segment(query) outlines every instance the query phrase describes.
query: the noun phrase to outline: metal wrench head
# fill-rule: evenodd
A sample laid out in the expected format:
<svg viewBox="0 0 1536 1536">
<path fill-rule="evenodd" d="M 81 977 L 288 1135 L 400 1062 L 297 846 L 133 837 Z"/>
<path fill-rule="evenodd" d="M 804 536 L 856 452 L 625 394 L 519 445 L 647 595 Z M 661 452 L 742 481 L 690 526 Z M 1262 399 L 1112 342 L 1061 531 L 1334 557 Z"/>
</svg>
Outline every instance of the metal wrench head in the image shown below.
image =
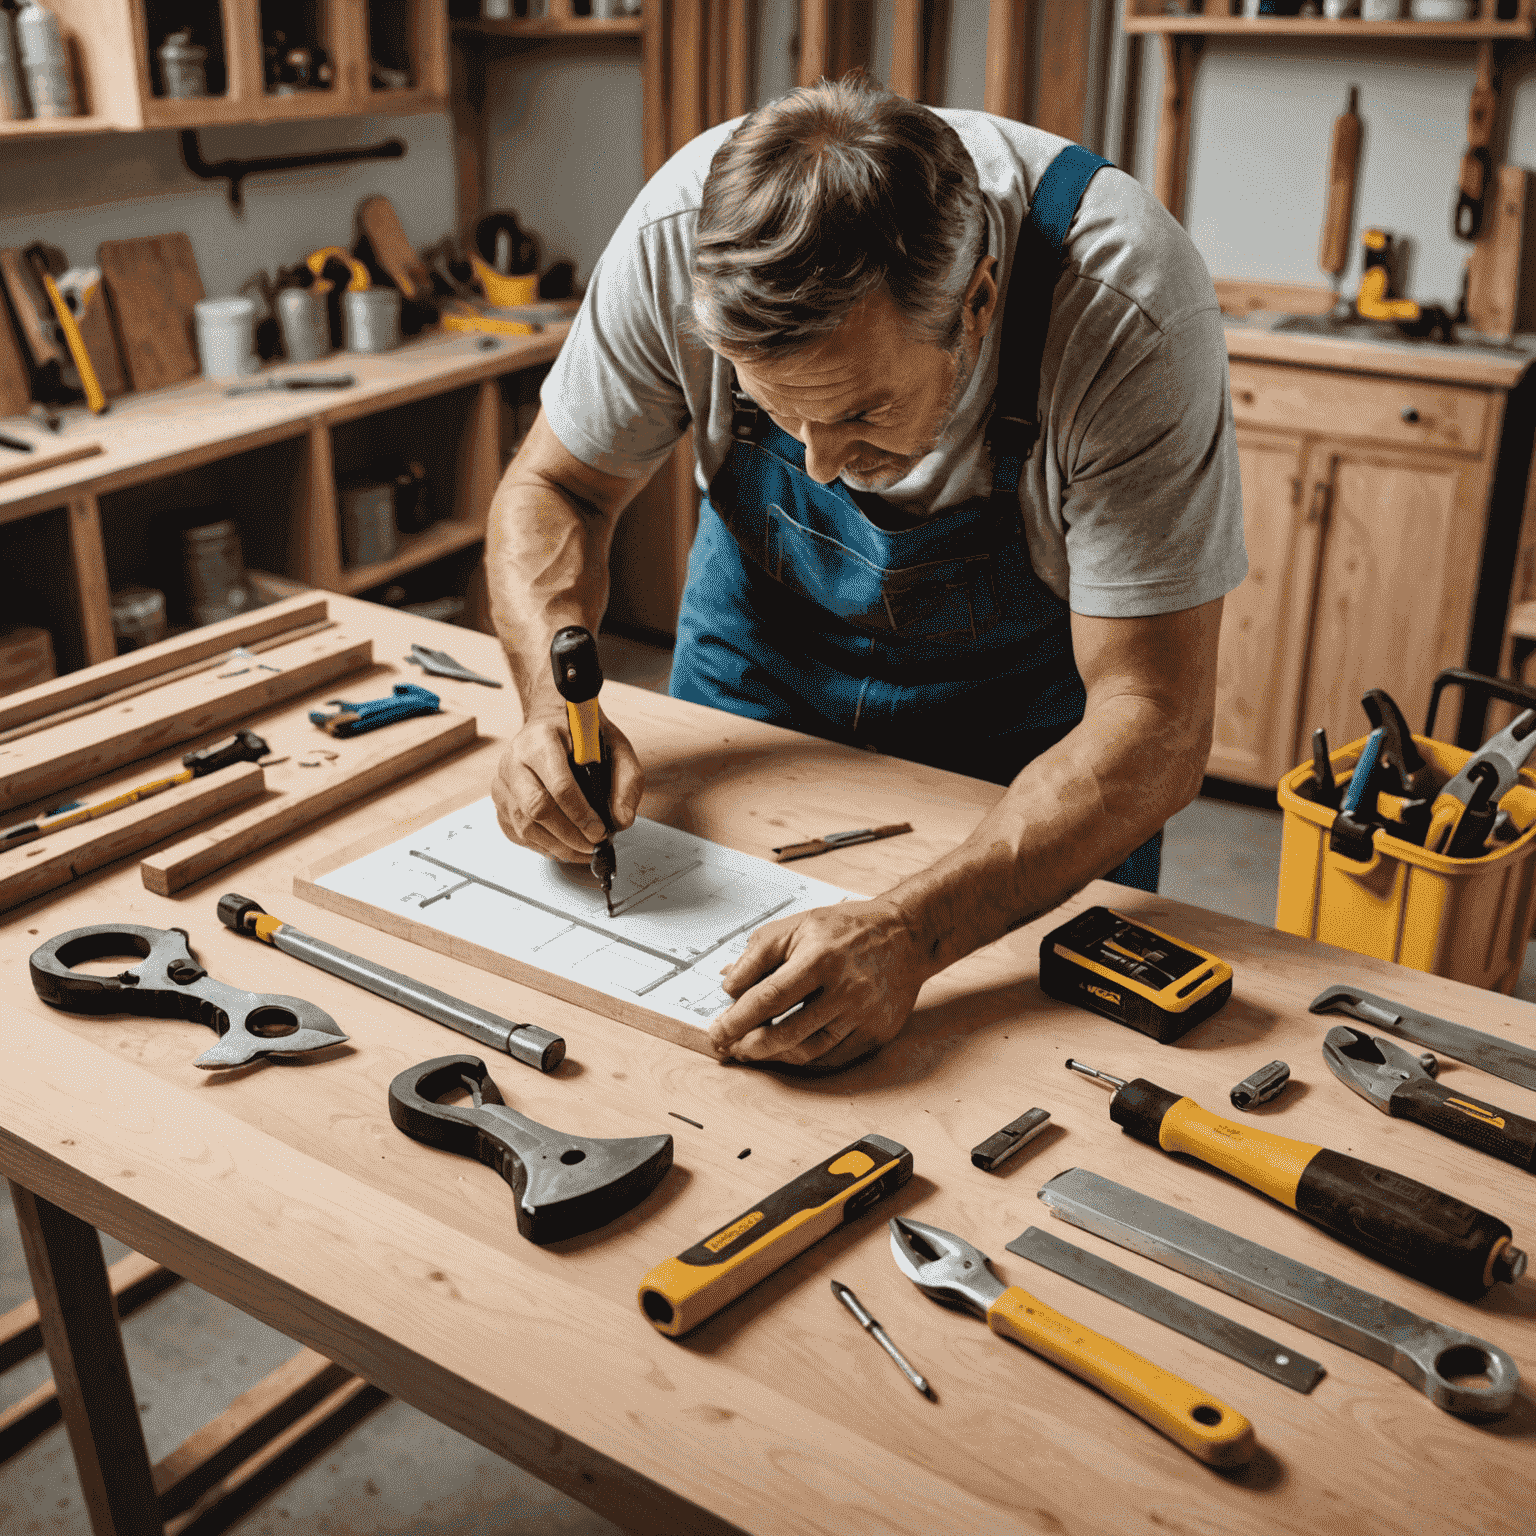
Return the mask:
<svg viewBox="0 0 1536 1536">
<path fill-rule="evenodd" d="M 1497 780 L 1488 801 L 1495 805 L 1519 780 L 1520 771 L 1536 746 L 1536 711 L 1526 709 L 1506 729 L 1491 737 L 1441 790 L 1440 794 L 1450 794 L 1465 804 L 1470 802 L 1478 786 L 1478 776 L 1470 771 L 1479 765 L 1490 764 L 1498 774 Z"/>
<path fill-rule="evenodd" d="M 986 1254 L 949 1231 L 906 1218 L 894 1217 L 890 1220 L 890 1241 L 894 1259 L 902 1272 L 929 1296 L 945 1304 L 966 1309 L 984 1317 L 1006 1288 L 991 1272 Z"/>
<path fill-rule="evenodd" d="M 1350 1026 L 1341 1025 L 1330 1029 L 1324 1037 L 1323 1052 L 1326 1063 L 1340 1081 L 1385 1113 L 1389 1113 L 1392 1094 L 1406 1081 L 1416 1078 L 1428 1080 L 1432 1077 L 1422 1060 L 1393 1041 Z"/>
</svg>

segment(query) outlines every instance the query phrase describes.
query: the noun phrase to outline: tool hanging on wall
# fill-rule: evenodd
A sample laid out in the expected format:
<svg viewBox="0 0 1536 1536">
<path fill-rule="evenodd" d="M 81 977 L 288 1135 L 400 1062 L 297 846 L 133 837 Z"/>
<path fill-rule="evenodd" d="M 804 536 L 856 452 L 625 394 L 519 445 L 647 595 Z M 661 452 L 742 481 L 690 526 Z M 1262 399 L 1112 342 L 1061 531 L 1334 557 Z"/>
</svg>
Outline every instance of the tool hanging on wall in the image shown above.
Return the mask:
<svg viewBox="0 0 1536 1536">
<path fill-rule="evenodd" d="M 1218 1467 L 1240 1466 L 1251 1459 L 1257 1447 L 1251 1422 L 1225 1402 L 1051 1308 L 1019 1286 L 1005 1286 L 993 1274 L 986 1254 L 949 1231 L 907 1218 L 893 1217 L 889 1224 L 892 1255 L 901 1271 L 932 1299 L 984 1318 L 995 1333 L 1018 1343 L 1108 1395 L 1197 1459 Z"/>
<path fill-rule="evenodd" d="M 1482 1296 L 1493 1283 L 1515 1283 L 1525 1271 L 1527 1255 L 1512 1244 L 1508 1224 L 1459 1200 L 1394 1171 L 1313 1144 L 1287 1138 L 1215 1116 L 1189 1098 L 1176 1095 L 1144 1079 L 1122 1080 L 1069 1058 L 1068 1068 L 1116 1087 L 1109 1115 L 1128 1135 L 1166 1152 L 1186 1154 L 1226 1173 L 1311 1220 L 1353 1248 L 1444 1291 L 1470 1300 Z"/>
<path fill-rule="evenodd" d="M 1519 1401 L 1520 1373 L 1511 1355 L 1491 1343 L 1416 1314 L 1201 1219 L 1078 1167 L 1052 1178 L 1038 1193 L 1053 1215 L 1202 1282 L 1393 1370 L 1449 1413 L 1475 1419 L 1505 1414 Z"/>
<path fill-rule="evenodd" d="M 63 1011 L 84 1014 L 134 1014 L 199 1022 L 219 1033 L 218 1043 L 193 1061 L 201 1069 L 237 1068 L 261 1057 L 295 1055 L 325 1049 L 349 1039 L 330 1016 L 314 1004 L 292 996 L 251 992 L 215 980 L 193 958 L 185 931 L 124 923 L 110 923 L 76 928 L 46 941 L 31 954 L 29 967 L 33 986 L 40 998 Z M 73 970 L 90 960 L 136 954 L 141 962 L 113 975 Z"/>
<path fill-rule="evenodd" d="M 1355 195 L 1363 126 L 1357 112 L 1359 93 L 1357 86 L 1350 85 L 1346 111 L 1335 120 L 1329 162 L 1325 208 L 1321 231 L 1318 263 L 1321 270 L 1328 276 L 1336 298 L 1340 291 L 1343 273 L 1348 262 Z"/>
<path fill-rule="evenodd" d="M 1452 219 L 1453 233 L 1462 241 L 1475 242 L 1482 230 L 1485 204 L 1493 174 L 1493 164 L 1489 148 L 1499 101 L 1499 78 L 1493 42 L 1482 42 L 1479 47 L 1476 79 L 1469 102 L 1467 145 L 1460 164 L 1456 203 Z"/>
<path fill-rule="evenodd" d="M 435 1058 L 401 1071 L 390 1083 L 387 1106 L 394 1126 L 414 1140 L 481 1161 L 500 1175 L 515 1192 L 517 1228 L 525 1239 L 541 1245 L 591 1232 L 633 1209 L 661 1182 L 673 1164 L 673 1137 L 669 1134 L 627 1138 L 595 1138 L 572 1135 L 537 1123 L 506 1105 L 484 1062 L 471 1055 Z M 461 1087 L 470 1089 L 471 1105 L 439 1103 L 440 1096 Z"/>
<path fill-rule="evenodd" d="M 269 914 L 256 902 L 231 891 L 218 899 L 217 914 L 224 925 L 432 1020 L 547 1073 L 555 1069 L 565 1058 L 565 1039 L 530 1023 L 515 1023 L 308 934 Z"/>
</svg>

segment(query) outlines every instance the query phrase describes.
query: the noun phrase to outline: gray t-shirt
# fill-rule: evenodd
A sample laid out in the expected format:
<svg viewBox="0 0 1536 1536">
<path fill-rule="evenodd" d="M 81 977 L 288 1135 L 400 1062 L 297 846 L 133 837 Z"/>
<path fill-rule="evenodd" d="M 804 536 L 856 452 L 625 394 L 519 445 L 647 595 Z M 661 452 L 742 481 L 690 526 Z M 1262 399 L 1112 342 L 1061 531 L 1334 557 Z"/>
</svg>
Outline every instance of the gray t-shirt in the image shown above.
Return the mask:
<svg viewBox="0 0 1536 1536">
<path fill-rule="evenodd" d="M 1137 618 L 1188 609 L 1225 595 L 1246 576 L 1240 485 L 1221 317 L 1210 277 L 1184 230 L 1133 178 L 1108 167 L 1092 178 L 1067 235 L 1065 273 L 1056 288 L 1042 366 L 1043 435 L 1021 478 L 1020 501 L 1030 554 L 1038 575 L 1079 614 Z M 584 464 L 621 477 L 648 476 L 694 422 L 699 486 L 704 490 L 731 448 L 730 364 L 697 342 L 690 330 L 692 256 L 701 191 L 712 157 L 736 125 L 728 122 L 697 137 L 670 159 L 632 205 L 600 258 L 569 336 L 542 389 L 543 410 L 558 439 Z M 1065 140 L 1020 123 L 975 111 L 943 110 L 976 162 L 988 220 L 988 250 L 1000 254 L 999 283 L 1006 306 L 1012 258 L 1035 186 Z M 1000 317 L 994 320 L 956 415 L 935 449 L 884 497 L 915 513 L 938 513 L 989 491 L 992 467 L 982 439 L 998 369 Z"/>
</svg>

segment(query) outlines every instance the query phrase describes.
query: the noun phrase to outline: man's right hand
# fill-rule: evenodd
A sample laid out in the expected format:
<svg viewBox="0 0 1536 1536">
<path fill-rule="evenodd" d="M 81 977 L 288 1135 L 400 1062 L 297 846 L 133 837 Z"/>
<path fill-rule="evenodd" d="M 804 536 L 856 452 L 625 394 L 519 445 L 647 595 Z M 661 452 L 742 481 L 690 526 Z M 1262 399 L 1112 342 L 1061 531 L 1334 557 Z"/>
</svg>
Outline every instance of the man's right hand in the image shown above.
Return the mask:
<svg viewBox="0 0 1536 1536">
<path fill-rule="evenodd" d="M 529 721 L 516 735 L 500 763 L 492 792 L 502 832 L 513 842 L 565 862 L 586 864 L 606 832 L 600 817 L 589 805 L 571 770 L 568 756 L 570 744 L 563 716 L 544 716 Z M 627 737 L 604 715 L 601 726 L 604 749 L 611 761 L 610 812 L 616 832 L 633 824 L 644 789 L 643 769 Z"/>
</svg>

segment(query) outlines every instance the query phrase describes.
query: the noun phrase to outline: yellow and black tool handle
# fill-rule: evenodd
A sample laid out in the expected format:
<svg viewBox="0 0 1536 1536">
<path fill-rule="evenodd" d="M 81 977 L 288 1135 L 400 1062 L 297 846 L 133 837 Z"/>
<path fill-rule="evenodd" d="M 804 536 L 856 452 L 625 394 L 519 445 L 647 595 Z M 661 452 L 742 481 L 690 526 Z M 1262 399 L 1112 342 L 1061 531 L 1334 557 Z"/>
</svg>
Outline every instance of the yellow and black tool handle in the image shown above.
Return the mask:
<svg viewBox="0 0 1536 1536">
<path fill-rule="evenodd" d="M 567 626 L 556 632 L 550 647 L 551 668 L 556 689 L 565 701 L 571 744 L 569 759 L 573 774 L 589 804 L 602 819 L 610 837 L 614 830 L 610 811 L 611 765 L 602 734 L 598 697 L 604 681 L 595 640 L 589 631 L 580 626 Z"/>
<path fill-rule="evenodd" d="M 1017 1342 L 1107 1394 L 1199 1460 L 1217 1467 L 1239 1466 L 1251 1460 L 1257 1445 L 1251 1422 L 1221 1400 L 1055 1310 L 1019 1287 L 1008 1287 L 989 1310 L 987 1320 L 994 1332 Z"/>
<path fill-rule="evenodd" d="M 1354 1248 L 1450 1294 L 1469 1300 L 1482 1296 L 1493 1282 L 1496 1261 L 1513 1234 L 1506 1223 L 1442 1192 L 1387 1169 L 1333 1151 L 1224 1119 L 1144 1079 L 1135 1079 L 1117 1091 L 1110 1104 L 1111 1118 L 1130 1134 L 1165 1151 L 1183 1153 L 1213 1166 L 1297 1211 Z"/>
<path fill-rule="evenodd" d="M 641 1309 L 659 1331 L 674 1338 L 689 1331 L 836 1228 L 858 1216 L 911 1179 L 913 1164 L 911 1151 L 889 1138 L 870 1133 L 779 1189 L 688 1250 L 655 1266 L 641 1281 L 638 1296 Z"/>
<path fill-rule="evenodd" d="M 1393 1117 L 1407 1119 L 1529 1171 L 1536 1171 L 1536 1121 L 1511 1113 L 1430 1080 L 1410 1079 L 1391 1092 L 1387 1110 Z"/>
</svg>

